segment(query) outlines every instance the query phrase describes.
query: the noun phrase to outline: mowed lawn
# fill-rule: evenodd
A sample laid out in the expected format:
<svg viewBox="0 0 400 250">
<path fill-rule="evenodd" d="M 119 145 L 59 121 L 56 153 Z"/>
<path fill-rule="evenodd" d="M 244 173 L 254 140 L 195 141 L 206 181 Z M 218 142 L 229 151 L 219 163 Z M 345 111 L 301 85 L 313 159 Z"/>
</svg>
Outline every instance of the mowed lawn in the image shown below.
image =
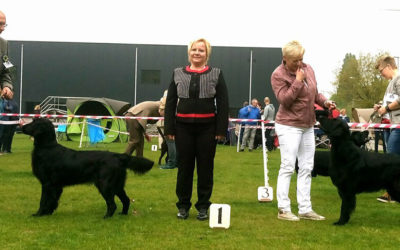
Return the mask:
<svg viewBox="0 0 400 250">
<path fill-rule="evenodd" d="M 17 134 L 14 141 L 12 154 L 0 156 L 0 249 L 7 249 L 351 249 L 397 249 L 400 244 L 400 204 L 385 204 L 375 201 L 381 192 L 358 195 L 356 211 L 351 218 L 349 224 L 340 227 L 331 225 L 339 218 L 340 200 L 336 191 L 329 178 L 323 177 L 313 178 L 311 195 L 314 210 L 327 217 L 326 221 L 310 221 L 302 220 L 298 222 L 281 221 L 277 219 L 277 206 L 275 194 L 273 203 L 259 203 L 257 199 L 257 187 L 264 185 L 263 163 L 261 150 L 237 153 L 235 147 L 218 145 L 215 161 L 213 202 L 231 205 L 231 227 L 227 229 L 210 229 L 207 221 L 196 220 L 197 211 L 193 208 L 188 219 L 184 221 L 176 219 L 175 194 L 176 170 L 161 170 L 156 163 L 153 169 L 144 176 L 136 176 L 130 171 L 127 178 L 126 190 L 129 197 L 135 200 L 130 209 L 128 216 L 122 216 L 117 213 L 110 219 L 103 220 L 106 209 L 104 200 L 93 185 L 81 185 L 65 188 L 58 208 L 53 215 L 36 218 L 31 216 L 38 209 L 41 190 L 38 180 L 32 175 L 30 163 L 30 153 L 34 144 L 27 135 Z M 268 161 L 270 184 L 275 189 L 280 160 L 279 149 L 269 154 Z M 117 152 L 123 152 L 126 145 L 122 143 L 113 143 L 87 147 L 81 150 L 107 150 Z M 291 189 L 292 210 L 297 214 L 296 189 L 296 174 L 293 175 Z M 151 143 L 146 143 L 145 156 L 157 162 L 160 151 L 151 151 Z M 64 146 L 78 149 L 79 142 L 61 141 Z M 194 184 L 193 204 L 197 201 L 196 185 Z M 118 213 L 122 204 L 117 199 Z"/>
</svg>

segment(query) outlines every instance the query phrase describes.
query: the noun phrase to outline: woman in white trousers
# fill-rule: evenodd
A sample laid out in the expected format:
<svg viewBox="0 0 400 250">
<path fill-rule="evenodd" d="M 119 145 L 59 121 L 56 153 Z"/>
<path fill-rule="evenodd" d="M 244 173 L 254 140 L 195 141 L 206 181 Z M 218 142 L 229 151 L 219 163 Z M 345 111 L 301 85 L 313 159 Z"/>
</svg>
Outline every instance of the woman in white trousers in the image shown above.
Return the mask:
<svg viewBox="0 0 400 250">
<path fill-rule="evenodd" d="M 313 164 L 315 149 L 315 141 L 313 128 L 315 121 L 314 103 L 329 108 L 333 108 L 334 104 L 325 98 L 322 94 L 318 93 L 317 84 L 313 70 L 310 65 L 303 63 L 303 57 L 305 50 L 299 42 L 295 41 L 291 41 L 282 48 L 283 57 L 282 64 L 276 68 L 271 77 L 271 86 L 280 105 L 276 116 L 275 125 L 275 130 L 279 140 L 281 156 L 281 162 L 277 184 L 278 219 L 297 221 L 301 219 L 320 220 L 324 220 L 324 217 L 315 213 L 312 209 L 310 194 L 311 186 L 311 172 L 313 168 Z M 298 160 L 299 169 L 297 181 L 297 187 L 298 217 L 291 212 L 291 202 L 289 198 L 289 190 L 291 177 L 295 169 L 296 157 Z"/>
</svg>

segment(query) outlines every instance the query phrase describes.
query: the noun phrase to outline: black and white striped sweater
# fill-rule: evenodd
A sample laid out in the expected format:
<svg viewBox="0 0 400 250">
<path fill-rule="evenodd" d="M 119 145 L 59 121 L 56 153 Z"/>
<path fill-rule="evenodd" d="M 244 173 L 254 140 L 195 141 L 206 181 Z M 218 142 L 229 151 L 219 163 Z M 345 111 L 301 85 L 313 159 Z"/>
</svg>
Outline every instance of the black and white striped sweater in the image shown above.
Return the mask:
<svg viewBox="0 0 400 250">
<path fill-rule="evenodd" d="M 221 70 L 217 68 L 206 66 L 206 68 L 200 71 L 194 71 L 187 67 L 175 68 L 171 83 L 168 90 L 165 111 L 165 135 L 175 135 L 175 122 L 196 123 L 205 123 L 216 122 L 216 135 L 221 135 L 225 136 L 227 131 L 229 107 L 227 88 Z"/>
</svg>

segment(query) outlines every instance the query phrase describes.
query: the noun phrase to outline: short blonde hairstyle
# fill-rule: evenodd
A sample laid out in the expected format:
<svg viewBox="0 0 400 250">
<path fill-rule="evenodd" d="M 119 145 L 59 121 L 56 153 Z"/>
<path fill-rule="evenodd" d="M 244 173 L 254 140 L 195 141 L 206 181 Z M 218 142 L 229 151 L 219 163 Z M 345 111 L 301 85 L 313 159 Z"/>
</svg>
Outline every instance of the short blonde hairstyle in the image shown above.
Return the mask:
<svg viewBox="0 0 400 250">
<path fill-rule="evenodd" d="M 269 97 L 265 97 L 264 100 L 264 104 L 266 102 L 270 103 L 270 101 Z"/>
<path fill-rule="evenodd" d="M 385 67 L 389 65 L 393 68 L 391 69 L 397 69 L 397 66 L 395 60 L 392 56 L 388 55 L 384 55 L 379 58 L 376 63 L 375 68 L 379 70 L 384 68 Z"/>
<path fill-rule="evenodd" d="M 293 58 L 304 55 L 305 51 L 304 47 L 298 41 L 294 40 L 288 43 L 282 48 L 282 52 L 283 56 L 291 58 Z"/>
<path fill-rule="evenodd" d="M 340 110 L 340 114 L 342 114 L 346 113 L 346 109 L 344 108 Z"/>
<path fill-rule="evenodd" d="M 211 49 L 212 51 L 210 43 L 205 39 L 204 38 L 200 38 L 196 40 L 190 42 L 188 46 L 188 59 L 190 63 L 189 57 L 190 53 L 190 52 L 194 44 L 201 42 L 203 42 L 205 44 L 206 48 L 206 63 L 207 63 L 211 54 Z"/>
</svg>

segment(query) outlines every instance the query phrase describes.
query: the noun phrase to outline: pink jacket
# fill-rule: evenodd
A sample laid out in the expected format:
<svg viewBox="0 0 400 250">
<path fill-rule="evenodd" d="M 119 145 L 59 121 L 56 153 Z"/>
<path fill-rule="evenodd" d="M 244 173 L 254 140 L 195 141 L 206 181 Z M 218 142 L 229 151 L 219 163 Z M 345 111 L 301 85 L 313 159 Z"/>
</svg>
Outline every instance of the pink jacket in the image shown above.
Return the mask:
<svg viewBox="0 0 400 250">
<path fill-rule="evenodd" d="M 322 107 L 327 99 L 322 94 L 318 93 L 314 70 L 308 65 L 303 63 L 303 69 L 306 75 L 305 81 L 301 82 L 297 80 L 295 74 L 286 69 L 284 63 L 283 63 L 275 69 L 271 77 L 271 86 L 280 105 L 276 117 L 276 122 L 283 125 L 308 128 L 313 126 L 315 122 L 314 102 Z"/>
</svg>

